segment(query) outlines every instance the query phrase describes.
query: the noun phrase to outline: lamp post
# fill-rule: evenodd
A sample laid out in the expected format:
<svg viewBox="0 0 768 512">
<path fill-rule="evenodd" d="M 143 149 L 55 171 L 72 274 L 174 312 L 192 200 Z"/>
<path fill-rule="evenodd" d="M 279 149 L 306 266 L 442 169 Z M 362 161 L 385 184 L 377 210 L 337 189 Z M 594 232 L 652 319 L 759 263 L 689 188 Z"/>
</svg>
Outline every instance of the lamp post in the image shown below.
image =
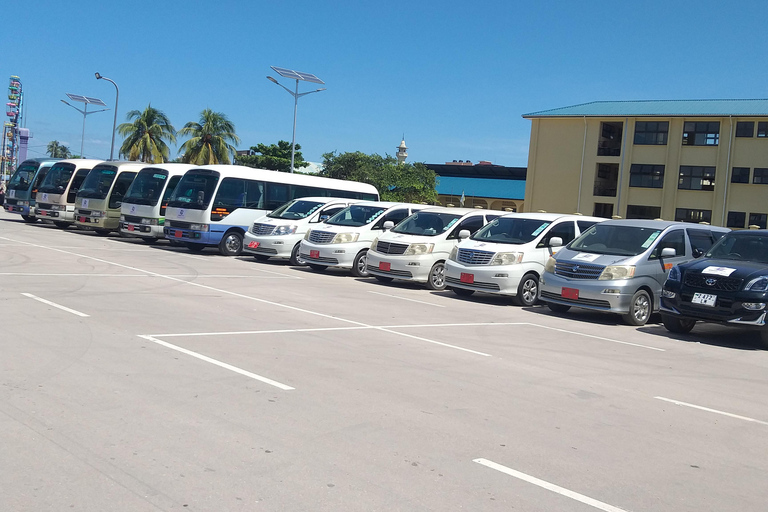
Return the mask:
<svg viewBox="0 0 768 512">
<path fill-rule="evenodd" d="M 89 112 L 87 110 L 87 104 L 93 104 L 101 106 L 106 106 L 106 104 L 100 99 L 67 93 L 67 95 L 71 100 L 84 103 L 84 111 L 78 108 L 64 100 L 59 100 L 63 103 L 83 114 L 83 124 L 81 140 L 80 158 L 84 158 L 83 150 L 84 146 L 84 141 L 85 121 L 87 115 L 108 110 L 110 109 L 107 108 Z"/>
<path fill-rule="evenodd" d="M 316 90 L 300 93 L 298 91 L 299 80 L 320 84 L 325 83 L 313 74 L 294 71 L 289 69 L 271 66 L 273 70 L 283 77 L 296 80 L 296 88 L 295 92 L 282 85 L 273 77 L 267 75 L 267 79 L 281 87 L 292 96 L 294 97 L 294 105 L 293 130 L 291 148 L 291 163 L 290 172 L 294 173 L 295 149 L 295 139 L 297 112 L 298 98 L 310 94 L 326 90 L 326 88 L 320 88 Z"/>
<path fill-rule="evenodd" d="M 116 83 L 112 80 L 106 77 L 101 76 L 97 71 L 95 74 L 96 79 L 103 79 L 110 82 L 115 86 L 116 90 L 116 97 L 114 118 L 113 125 L 111 144 L 110 155 L 110 161 L 114 160 L 113 159 L 113 155 L 114 145 L 116 126 L 117 114 L 119 95 L 119 89 Z"/>
</svg>

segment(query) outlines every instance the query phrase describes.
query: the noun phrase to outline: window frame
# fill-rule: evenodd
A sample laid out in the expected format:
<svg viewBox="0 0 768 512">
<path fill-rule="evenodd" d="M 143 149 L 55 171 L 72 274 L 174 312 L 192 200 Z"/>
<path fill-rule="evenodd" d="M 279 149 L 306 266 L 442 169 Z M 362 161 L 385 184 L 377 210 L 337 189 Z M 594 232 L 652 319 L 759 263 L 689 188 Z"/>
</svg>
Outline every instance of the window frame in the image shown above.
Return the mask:
<svg viewBox="0 0 768 512">
<path fill-rule="evenodd" d="M 714 147 L 719 145 L 720 125 L 720 121 L 685 121 L 684 126 L 682 140 L 682 146 Z M 716 125 L 716 130 L 713 130 L 714 125 Z"/>
</svg>

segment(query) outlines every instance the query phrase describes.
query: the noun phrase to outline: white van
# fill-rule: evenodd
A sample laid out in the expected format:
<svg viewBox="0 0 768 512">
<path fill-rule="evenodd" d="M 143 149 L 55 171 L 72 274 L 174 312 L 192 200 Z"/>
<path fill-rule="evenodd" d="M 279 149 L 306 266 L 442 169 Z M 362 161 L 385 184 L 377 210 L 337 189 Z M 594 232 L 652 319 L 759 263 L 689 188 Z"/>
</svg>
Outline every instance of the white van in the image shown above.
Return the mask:
<svg viewBox="0 0 768 512">
<path fill-rule="evenodd" d="M 76 194 L 92 168 L 102 162 L 101 160 L 87 159 L 70 159 L 58 161 L 53 164 L 40 185 L 36 199 L 35 213 L 38 218 L 52 220 L 57 227 L 66 228 L 75 223 L 75 204 Z"/>
<path fill-rule="evenodd" d="M 312 225 L 325 221 L 340 211 L 358 200 L 329 197 L 305 197 L 292 200 L 264 216 L 257 219 L 244 235 L 244 243 L 243 252 L 252 254 L 258 261 L 266 261 L 271 257 L 288 258 L 291 265 L 304 265 L 299 256 L 300 243 L 307 231 Z"/>
<path fill-rule="evenodd" d="M 560 246 L 569 242 L 591 226 L 606 219 L 602 218 L 550 213 L 511 213 L 493 220 L 468 239 L 462 241 L 451 254 L 446 265 L 446 283 L 457 295 L 470 295 L 476 291 L 512 296 L 516 304 L 526 306 L 534 305 L 539 297 L 539 281 L 547 261 Z M 559 245 L 551 244 L 550 239 L 559 239 Z"/>
<path fill-rule="evenodd" d="M 424 283 L 432 290 L 441 290 L 445 288 L 445 262 L 453 249 L 460 242 L 459 233 L 465 230 L 472 235 L 488 222 L 505 214 L 501 211 L 460 208 L 437 207 L 426 209 L 413 214 L 392 229 L 382 234 L 374 240 L 367 254 L 367 271 L 381 282 L 390 282 L 394 279 L 409 280 Z"/>
<path fill-rule="evenodd" d="M 300 256 L 313 270 L 324 270 L 330 266 L 351 269 L 354 276 L 367 278 L 367 253 L 373 239 L 385 230 L 384 224 L 391 222 L 388 226 L 396 225 L 414 212 L 427 208 L 427 205 L 391 202 L 363 201 L 349 206 L 336 214 L 318 227 L 308 230 L 300 246 Z"/>
</svg>

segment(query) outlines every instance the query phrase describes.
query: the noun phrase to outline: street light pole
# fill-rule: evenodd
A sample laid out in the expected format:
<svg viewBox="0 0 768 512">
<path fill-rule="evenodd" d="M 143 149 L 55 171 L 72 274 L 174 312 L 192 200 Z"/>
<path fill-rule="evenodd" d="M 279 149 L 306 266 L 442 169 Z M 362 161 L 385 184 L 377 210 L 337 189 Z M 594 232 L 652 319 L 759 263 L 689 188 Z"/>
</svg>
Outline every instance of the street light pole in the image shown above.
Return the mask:
<svg viewBox="0 0 768 512">
<path fill-rule="evenodd" d="M 78 108 L 64 100 L 59 100 L 63 103 L 71 107 L 79 112 L 83 115 L 83 125 L 81 139 L 81 146 L 80 157 L 84 159 L 83 149 L 84 151 L 84 141 L 85 121 L 87 115 L 108 110 L 108 108 L 89 112 L 87 111 L 87 107 L 88 101 L 84 101 L 84 111 Z"/>
<path fill-rule="evenodd" d="M 97 71 L 95 74 L 96 79 L 103 79 L 110 82 L 115 86 L 116 90 L 116 97 L 114 117 L 112 134 L 110 156 L 110 161 L 114 160 L 113 159 L 114 144 L 116 127 L 117 113 L 119 97 L 119 89 L 116 83 L 112 80 L 106 77 L 101 76 Z"/>
</svg>

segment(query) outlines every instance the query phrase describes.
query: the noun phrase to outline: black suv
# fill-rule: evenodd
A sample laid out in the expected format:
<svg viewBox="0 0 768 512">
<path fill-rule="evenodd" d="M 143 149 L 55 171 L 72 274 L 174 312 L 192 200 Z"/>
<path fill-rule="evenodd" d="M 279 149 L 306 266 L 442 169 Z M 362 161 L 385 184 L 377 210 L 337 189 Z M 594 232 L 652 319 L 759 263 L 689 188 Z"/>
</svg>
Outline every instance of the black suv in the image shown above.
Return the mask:
<svg viewBox="0 0 768 512">
<path fill-rule="evenodd" d="M 714 322 L 760 330 L 762 344 L 768 348 L 768 326 L 766 322 L 768 313 L 768 230 L 743 230 L 730 232 L 723 237 L 701 258 L 673 267 L 670 271 L 663 287 L 660 310 L 664 326 L 670 331 L 676 333 L 688 333 L 698 321 Z"/>
</svg>

